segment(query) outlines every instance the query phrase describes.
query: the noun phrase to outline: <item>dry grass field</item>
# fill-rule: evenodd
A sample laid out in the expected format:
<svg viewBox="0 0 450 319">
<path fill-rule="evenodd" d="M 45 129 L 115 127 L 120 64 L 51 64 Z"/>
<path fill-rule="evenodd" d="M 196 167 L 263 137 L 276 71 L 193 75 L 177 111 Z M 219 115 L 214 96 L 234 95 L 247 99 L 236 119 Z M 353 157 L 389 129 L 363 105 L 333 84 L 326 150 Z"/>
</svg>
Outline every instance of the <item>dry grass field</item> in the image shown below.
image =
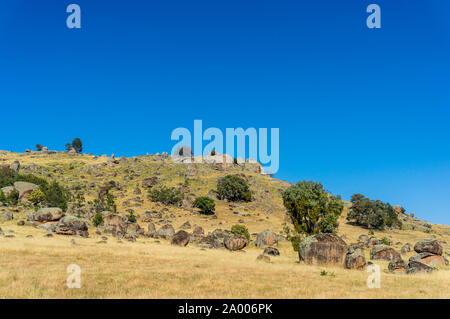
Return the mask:
<svg viewBox="0 0 450 319">
<path fill-rule="evenodd" d="M 17 220 L 25 220 L 24 208 L 15 213 L 14 220 L 0 222 L 5 235 L 0 237 L 0 298 L 294 298 L 450 298 L 450 267 L 444 267 L 432 273 L 409 275 L 392 274 L 387 272 L 387 262 L 375 261 L 382 269 L 380 289 L 368 289 L 366 282 L 370 273 L 336 267 L 312 266 L 298 263 L 298 255 L 287 241 L 279 243 L 280 256 L 271 258 L 270 264 L 255 259 L 263 251 L 252 244 L 239 252 L 231 252 L 225 249 L 203 249 L 190 244 L 186 247 L 172 246 L 169 241 L 142 237 L 135 242 L 121 241 L 109 235 L 106 243 L 100 243 L 102 235 L 96 235 L 94 227 L 89 228 L 90 238 L 71 237 L 60 235 L 45 237 L 46 231 L 30 226 L 17 226 Z M 123 201 L 135 197 L 133 190 L 145 177 L 151 176 L 157 168 L 167 185 L 184 182 L 183 165 L 166 165 L 144 158 L 135 163 L 102 168 L 92 174 L 87 167 L 106 161 L 106 158 L 89 156 L 70 157 L 65 154 L 49 155 L 28 155 L 5 152 L 0 154 L 0 164 L 7 164 L 17 159 L 24 166 L 34 164 L 40 167 L 35 174 L 55 179 L 66 185 L 100 183 L 115 180 L 125 186 L 121 194 L 117 193 L 119 212 L 124 213 Z M 268 228 L 280 232 L 288 224 L 279 194 L 279 189 L 285 187 L 286 183 L 253 173 L 245 171 L 246 175 L 253 176 L 250 181 L 251 188 L 258 194 L 256 203 L 239 204 L 233 211 L 226 202 L 216 201 L 217 218 L 206 217 L 182 208 L 169 208 L 173 213 L 172 224 L 176 230 L 186 221 L 204 227 L 206 233 L 218 228 L 228 229 L 242 218 L 252 234 Z M 388 237 L 393 243 L 393 247 L 399 251 L 402 245 L 396 242 L 415 244 L 418 240 L 433 236 L 445 243 L 450 243 L 450 227 L 443 225 L 433 225 L 429 234 L 419 230 L 397 230 L 375 231 L 376 238 Z M 199 168 L 199 178 L 189 184 L 192 193 L 204 195 L 214 187 L 218 177 L 227 173 L 207 168 Z M 346 210 L 341 218 L 338 233 L 348 243 L 356 242 L 359 234 L 367 234 L 369 230 L 348 224 L 345 219 Z M 69 274 L 65 271 L 70 264 L 78 264 L 81 269 L 81 288 L 69 289 L 65 283 Z M 133 208 L 140 217 L 146 210 L 162 208 L 148 201 L 142 194 L 143 204 Z M 127 169 L 132 169 L 141 176 L 131 180 L 125 179 Z M 248 213 L 245 217 L 232 213 L 237 208 Z M 87 188 L 86 197 L 93 198 L 96 190 Z M 401 256 L 407 261 L 414 252 Z M 444 244 L 444 250 L 449 252 L 449 244 Z M 370 261 L 368 248 L 365 257 Z M 270 208 L 271 213 L 262 213 Z M 138 219 L 142 227 L 147 226 Z M 64 173 L 56 173 L 60 168 Z M 72 244 L 74 238 L 77 245 Z"/>
</svg>

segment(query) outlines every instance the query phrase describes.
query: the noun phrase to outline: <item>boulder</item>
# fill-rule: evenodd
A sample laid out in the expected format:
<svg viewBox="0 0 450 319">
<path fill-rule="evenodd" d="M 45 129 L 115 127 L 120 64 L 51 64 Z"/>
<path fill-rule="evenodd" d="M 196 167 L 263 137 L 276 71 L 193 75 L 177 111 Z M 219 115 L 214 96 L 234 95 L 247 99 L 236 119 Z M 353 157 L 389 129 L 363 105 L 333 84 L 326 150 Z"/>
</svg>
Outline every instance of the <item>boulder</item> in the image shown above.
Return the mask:
<svg viewBox="0 0 450 319">
<path fill-rule="evenodd" d="M 278 256 L 280 255 L 280 253 L 278 249 L 274 247 L 266 247 L 264 250 L 263 254 L 267 255 Z"/>
<path fill-rule="evenodd" d="M 347 245 L 340 237 L 335 234 L 317 234 L 304 238 L 299 245 L 299 259 L 301 263 L 303 262 L 309 264 L 338 264 L 343 265 L 344 261 L 344 257 L 347 250 Z"/>
<path fill-rule="evenodd" d="M 263 248 L 272 246 L 276 246 L 278 243 L 278 238 L 277 234 L 272 231 L 268 229 L 257 234 L 257 237 L 255 241 L 255 245 L 260 248 Z"/>
<path fill-rule="evenodd" d="M 14 215 L 13 212 L 9 211 L 6 211 L 0 214 L 0 219 L 6 221 L 12 220 L 14 219 Z"/>
<path fill-rule="evenodd" d="M 414 249 L 417 253 L 431 253 L 437 255 L 442 255 L 443 251 L 443 248 L 441 244 L 435 239 L 431 238 L 421 240 L 415 244 Z"/>
<path fill-rule="evenodd" d="M 149 223 L 148 226 L 148 230 L 146 236 L 149 237 L 154 237 L 156 233 L 156 228 L 154 224 L 153 223 Z"/>
<path fill-rule="evenodd" d="M 264 254 L 261 254 L 257 256 L 257 260 L 260 261 L 261 261 L 265 262 L 270 263 L 270 257 Z"/>
<path fill-rule="evenodd" d="M 34 215 L 33 217 L 34 221 L 40 222 L 43 223 L 51 221 L 57 221 L 61 218 L 63 213 L 61 209 L 56 207 L 54 208 L 42 208 L 37 211 Z"/>
<path fill-rule="evenodd" d="M 143 235 L 145 232 L 146 231 L 142 228 L 140 226 L 138 223 L 128 223 L 127 228 L 127 233 L 133 235 L 137 238 L 139 235 Z"/>
<path fill-rule="evenodd" d="M 19 200 L 26 200 L 25 195 L 30 194 L 33 190 L 38 189 L 39 189 L 39 186 L 32 183 L 26 182 L 16 182 L 14 183 L 14 187 L 19 193 Z"/>
<path fill-rule="evenodd" d="M 376 245 L 382 244 L 381 243 L 377 238 L 372 236 L 372 237 L 369 238 L 366 242 L 366 247 L 370 248 Z"/>
<path fill-rule="evenodd" d="M 401 255 L 391 247 L 386 245 L 380 244 L 382 245 L 376 245 L 371 249 L 370 253 L 371 259 L 376 260 L 385 260 L 389 261 L 394 260 L 401 260 Z"/>
<path fill-rule="evenodd" d="M 401 260 L 391 260 L 388 265 L 388 270 L 393 273 L 406 273 L 408 266 L 404 261 L 400 259 Z"/>
<path fill-rule="evenodd" d="M 410 257 L 409 261 L 412 262 L 410 261 L 420 262 L 427 265 L 428 266 L 448 266 L 449 262 L 444 256 L 432 254 L 433 253 L 423 252 Z"/>
<path fill-rule="evenodd" d="M 179 227 L 182 229 L 190 229 L 191 227 L 191 225 L 189 221 L 186 222 Z"/>
<path fill-rule="evenodd" d="M 122 217 L 116 214 L 106 212 L 104 215 L 103 230 L 105 233 L 109 233 L 115 236 L 115 235 L 119 235 L 123 236 L 125 235 L 127 231 L 128 223 L 122 219 Z"/>
<path fill-rule="evenodd" d="M 364 250 L 363 248 L 355 248 L 355 247 L 351 245 L 348 249 L 347 253 L 345 257 L 345 268 L 350 269 L 355 269 L 362 270 L 364 269 L 366 265 L 366 261 L 365 257 Z"/>
<path fill-rule="evenodd" d="M 406 243 L 401 249 L 401 254 L 406 254 L 406 253 L 411 251 L 411 247 L 410 243 Z"/>
<path fill-rule="evenodd" d="M 18 173 L 20 169 L 20 162 L 16 160 L 17 161 L 15 161 L 11 164 L 10 164 L 9 168 L 15 172 L 16 173 Z"/>
<path fill-rule="evenodd" d="M 83 237 L 87 237 L 89 236 L 88 231 L 88 227 L 86 223 L 86 222 L 81 219 L 74 216 L 66 216 L 62 218 L 61 218 L 58 223 L 56 227 L 55 231 L 57 234 L 68 235 L 78 235 Z"/>
<path fill-rule="evenodd" d="M 358 241 L 361 242 L 365 243 L 369 238 L 368 235 L 362 234 L 358 237 Z"/>
<path fill-rule="evenodd" d="M 246 237 L 242 235 L 234 234 L 235 235 L 227 236 L 228 237 L 224 240 L 224 244 L 225 246 L 228 250 L 235 251 L 240 250 L 246 247 L 248 243 L 248 241 Z"/>
<path fill-rule="evenodd" d="M 188 245 L 190 238 L 189 234 L 186 231 L 182 230 L 181 230 L 174 234 L 174 235 L 172 238 L 171 244 L 173 245 L 184 246 Z"/>
<path fill-rule="evenodd" d="M 422 272 L 430 272 L 435 270 L 435 269 L 423 263 L 416 261 L 410 261 L 408 265 L 407 272 L 409 274 L 417 273 Z"/>
<path fill-rule="evenodd" d="M 156 237 L 158 238 L 162 238 L 169 239 L 173 237 L 175 233 L 173 226 L 169 224 L 167 224 L 163 226 L 156 232 Z"/>
</svg>

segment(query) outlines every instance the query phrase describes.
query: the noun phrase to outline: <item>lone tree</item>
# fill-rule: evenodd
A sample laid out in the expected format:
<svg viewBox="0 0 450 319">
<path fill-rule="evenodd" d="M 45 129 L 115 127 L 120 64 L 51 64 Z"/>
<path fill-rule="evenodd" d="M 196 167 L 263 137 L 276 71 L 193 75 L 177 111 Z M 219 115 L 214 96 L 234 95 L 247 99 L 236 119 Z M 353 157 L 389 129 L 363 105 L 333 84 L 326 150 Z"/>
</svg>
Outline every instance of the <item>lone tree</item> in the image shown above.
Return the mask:
<svg viewBox="0 0 450 319">
<path fill-rule="evenodd" d="M 41 144 L 36 144 L 36 147 L 37 151 L 41 151 L 43 147 Z"/>
<path fill-rule="evenodd" d="M 333 233 L 338 225 L 338 219 L 343 210 L 343 203 L 340 196 L 334 196 L 328 193 L 323 189 L 323 185 L 319 183 L 311 181 L 301 181 L 285 190 L 282 194 L 283 202 L 289 214 L 294 225 L 295 230 L 299 233 L 313 234 L 324 233 Z"/>
<path fill-rule="evenodd" d="M 81 139 L 77 137 L 77 138 L 74 139 L 72 143 L 72 147 L 74 148 L 77 153 L 81 153 L 82 151 L 82 143 Z"/>
</svg>

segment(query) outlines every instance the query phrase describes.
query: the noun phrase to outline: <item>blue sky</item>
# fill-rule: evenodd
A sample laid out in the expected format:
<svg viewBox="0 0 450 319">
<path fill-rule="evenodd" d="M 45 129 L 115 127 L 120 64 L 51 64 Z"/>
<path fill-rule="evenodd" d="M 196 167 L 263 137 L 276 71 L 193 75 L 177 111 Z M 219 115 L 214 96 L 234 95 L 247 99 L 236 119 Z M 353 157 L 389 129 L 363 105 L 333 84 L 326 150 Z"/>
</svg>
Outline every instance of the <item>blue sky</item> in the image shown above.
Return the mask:
<svg viewBox="0 0 450 319">
<path fill-rule="evenodd" d="M 76 136 L 83 140 L 85 152 L 131 156 L 170 150 L 174 143 L 170 138 L 172 130 L 178 127 L 193 128 L 193 119 L 202 119 L 204 127 L 280 128 L 280 168 L 276 177 L 293 182 L 304 179 L 321 181 L 327 189 L 348 199 L 354 192 L 402 206 L 417 216 L 431 222 L 450 224 L 450 109 L 450 3 L 445 0 L 348 1 L 250 0 L 206 1 L 202 0 L 128 1 L 79 0 L 35 1 L 5 0 L 0 3 L 0 103 L 1 109 L 0 150 L 23 151 L 39 143 L 60 151 Z M 69 30 L 66 26 L 66 5 L 78 3 L 82 10 L 82 30 Z M 371 3 L 379 4 L 382 11 L 382 29 L 371 30 L 366 27 L 366 6 Z"/>
</svg>

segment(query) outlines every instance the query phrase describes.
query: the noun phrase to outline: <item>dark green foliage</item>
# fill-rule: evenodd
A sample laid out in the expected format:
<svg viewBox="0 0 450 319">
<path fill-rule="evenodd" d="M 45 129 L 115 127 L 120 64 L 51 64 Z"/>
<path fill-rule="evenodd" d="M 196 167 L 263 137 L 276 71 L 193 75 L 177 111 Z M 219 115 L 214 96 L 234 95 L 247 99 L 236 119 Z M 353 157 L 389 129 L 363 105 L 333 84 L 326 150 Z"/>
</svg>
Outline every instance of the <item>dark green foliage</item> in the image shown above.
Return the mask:
<svg viewBox="0 0 450 319">
<path fill-rule="evenodd" d="M 18 203 L 19 197 L 19 193 L 15 188 L 6 198 L 6 203 L 7 203 L 12 206 L 16 206 Z"/>
<path fill-rule="evenodd" d="M 137 221 L 136 217 L 133 212 L 132 210 L 130 213 L 129 211 L 128 221 L 131 223 L 136 223 Z"/>
<path fill-rule="evenodd" d="M 329 194 L 324 190 L 322 184 L 311 181 L 301 181 L 285 190 L 282 194 L 283 202 L 289 214 L 294 225 L 295 230 L 299 233 L 313 234 L 324 233 L 330 233 L 334 232 L 338 225 L 338 219 L 342 212 L 343 208 L 343 203 L 340 197 Z"/>
<path fill-rule="evenodd" d="M 246 226 L 242 225 L 233 225 L 231 229 L 231 233 L 237 235 L 241 235 L 247 238 L 247 240 L 250 240 L 250 235 L 248 230 Z"/>
<path fill-rule="evenodd" d="M 58 207 L 62 209 L 64 212 L 67 208 L 67 204 L 70 199 L 71 199 L 71 195 L 69 191 L 64 187 L 60 185 L 59 184 L 58 182 L 54 181 L 45 189 L 40 189 L 44 192 L 45 196 L 45 204 L 49 207 Z"/>
<path fill-rule="evenodd" d="M 211 156 L 215 156 L 216 155 L 216 151 L 213 149 L 210 154 Z"/>
<path fill-rule="evenodd" d="M 99 192 L 98 197 L 99 198 L 94 199 L 93 206 L 94 206 L 94 210 L 99 213 L 105 211 L 109 211 L 113 213 L 117 213 L 117 205 L 115 204 L 115 200 L 114 196 L 110 192 L 110 187 L 105 187 L 102 192 Z"/>
<path fill-rule="evenodd" d="M 352 198 L 353 205 L 350 209 L 346 220 L 352 221 L 359 225 L 367 227 L 370 229 L 376 229 L 383 230 L 386 226 L 391 227 L 401 227 L 401 222 L 398 218 L 397 214 L 389 203 L 384 203 L 378 200 L 370 200 L 370 199 L 358 194 L 358 196 L 353 195 Z"/>
<path fill-rule="evenodd" d="M 252 199 L 252 195 L 247 182 L 242 178 L 238 176 L 234 175 L 228 175 L 218 180 L 217 189 L 218 195 L 220 199 L 226 199 L 233 202 L 238 201 L 250 202 Z"/>
<path fill-rule="evenodd" d="M 96 214 L 94 216 L 92 221 L 94 226 L 97 227 L 101 224 L 102 224 L 104 220 L 102 214 L 100 212 L 96 212 Z"/>
<path fill-rule="evenodd" d="M 389 245 L 390 243 L 389 239 L 387 237 L 383 237 L 380 241 L 385 245 Z"/>
<path fill-rule="evenodd" d="M 106 207 L 105 205 L 106 210 L 110 211 L 114 213 L 118 212 L 117 211 L 117 206 L 116 206 L 114 197 L 111 193 L 107 192 L 106 197 Z"/>
<path fill-rule="evenodd" d="M 179 206 L 181 205 L 183 199 L 183 195 L 179 189 L 172 188 L 168 188 L 164 186 L 162 186 L 162 187 L 149 190 L 148 198 L 153 202 L 160 202 L 166 205 L 170 205 Z"/>
<path fill-rule="evenodd" d="M 77 137 L 77 138 L 74 139 L 72 143 L 72 147 L 74 148 L 77 153 L 81 153 L 82 151 L 82 143 L 81 139 Z"/>
<path fill-rule="evenodd" d="M 291 232 L 290 228 L 286 226 L 283 229 L 283 231 L 285 235 L 287 240 L 290 241 L 294 251 L 297 252 L 298 252 L 299 248 L 299 244 L 301 239 L 301 236 L 298 234 Z"/>
<path fill-rule="evenodd" d="M 193 206 L 200 209 L 201 213 L 206 214 L 214 214 L 215 208 L 215 202 L 211 198 L 204 196 L 202 197 L 197 197 L 194 202 Z"/>
<path fill-rule="evenodd" d="M 41 151 L 43 147 L 41 144 L 36 144 L 36 147 L 37 151 Z"/>
<path fill-rule="evenodd" d="M 233 158 L 233 162 L 236 166 L 238 163 L 238 162 L 237 158 Z"/>
<path fill-rule="evenodd" d="M 6 203 L 6 197 L 4 193 L 2 193 L 4 192 L 0 190 L 0 202 L 2 203 Z"/>
<path fill-rule="evenodd" d="M 15 181 L 16 175 L 15 171 L 11 169 L 8 167 L 1 167 L 0 170 L 0 188 L 1 188 L 12 185 Z"/>
</svg>

